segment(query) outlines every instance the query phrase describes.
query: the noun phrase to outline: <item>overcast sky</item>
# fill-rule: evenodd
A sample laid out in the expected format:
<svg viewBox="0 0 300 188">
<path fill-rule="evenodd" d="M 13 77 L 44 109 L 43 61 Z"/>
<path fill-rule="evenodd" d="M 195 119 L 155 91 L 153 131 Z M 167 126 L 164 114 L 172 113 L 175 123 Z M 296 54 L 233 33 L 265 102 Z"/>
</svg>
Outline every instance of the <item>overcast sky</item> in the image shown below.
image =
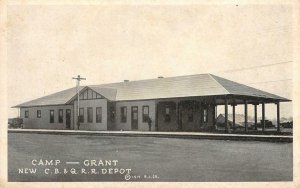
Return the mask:
<svg viewBox="0 0 300 188">
<path fill-rule="evenodd" d="M 8 15 L 8 110 L 10 118 L 17 115 L 17 110 L 10 107 L 33 99 L 75 86 L 75 81 L 70 78 L 79 74 L 87 78 L 83 85 L 107 83 L 123 81 L 124 79 L 135 80 L 152 78 L 205 73 L 210 73 L 288 98 L 292 99 L 292 68 L 292 7 L 285 5 L 233 5 L 170 5 L 158 6 L 135 5 L 51 6 L 9 6 L 7 11 Z M 291 103 L 282 104 L 281 114 L 288 117 L 292 115 L 292 107 Z M 267 105 L 267 117 L 275 117 L 275 104 Z M 274 65 L 259 67 L 268 64 Z M 253 111 L 251 106 L 249 110 Z"/>
</svg>

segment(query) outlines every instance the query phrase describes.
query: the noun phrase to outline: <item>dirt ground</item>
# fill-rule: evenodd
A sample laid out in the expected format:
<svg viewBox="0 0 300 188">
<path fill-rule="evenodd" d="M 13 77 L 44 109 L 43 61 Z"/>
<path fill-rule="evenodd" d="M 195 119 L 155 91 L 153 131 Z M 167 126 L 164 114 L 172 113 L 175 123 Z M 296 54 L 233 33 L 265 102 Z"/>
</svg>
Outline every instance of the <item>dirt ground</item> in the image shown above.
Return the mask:
<svg viewBox="0 0 300 188">
<path fill-rule="evenodd" d="M 132 137 L 67 135 L 28 134 L 16 133 L 8 133 L 8 180 L 11 181 L 193 181 L 197 182 L 202 181 L 293 181 L 292 143 L 278 143 L 247 141 L 200 140 L 194 139 L 161 138 L 149 137 Z M 116 166 L 110 165 L 102 166 L 105 160 L 117 160 Z M 130 173 L 125 173 L 121 174 L 122 169 L 130 169 Z M 78 162 L 78 164 L 68 164 L 65 162 Z M 55 165 L 55 160 L 59 160 L 59 163 Z M 90 166 L 92 162 L 95 166 Z M 72 167 L 75 171 L 71 171 Z"/>
</svg>

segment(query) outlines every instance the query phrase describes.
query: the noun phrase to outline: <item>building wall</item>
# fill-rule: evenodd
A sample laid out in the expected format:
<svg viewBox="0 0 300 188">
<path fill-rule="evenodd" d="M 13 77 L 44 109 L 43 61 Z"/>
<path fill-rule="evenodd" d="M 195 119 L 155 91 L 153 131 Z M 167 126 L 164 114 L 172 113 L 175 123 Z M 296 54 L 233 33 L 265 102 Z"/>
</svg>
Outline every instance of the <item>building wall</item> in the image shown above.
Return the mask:
<svg viewBox="0 0 300 188">
<path fill-rule="evenodd" d="M 153 100 L 148 100 L 144 101 L 136 101 L 120 102 L 116 102 L 116 115 L 115 119 L 114 130 L 132 130 L 131 127 L 131 107 L 133 106 L 137 106 L 138 108 L 138 130 L 143 131 L 149 131 L 149 127 L 147 122 L 143 122 L 143 114 L 142 112 L 143 106 L 149 106 L 149 117 L 151 118 L 152 122 L 151 131 L 155 131 L 155 101 Z M 127 107 L 127 121 L 125 122 L 121 122 L 121 107 L 125 107 L 123 106 Z"/>
<path fill-rule="evenodd" d="M 48 106 L 36 107 L 20 108 L 20 115 L 22 119 L 23 117 L 24 128 L 31 129 L 66 129 L 66 109 L 70 109 L 71 111 L 71 128 L 72 130 L 73 122 L 73 105 L 58 105 L 56 106 Z M 59 114 L 59 109 L 63 109 L 63 123 L 59 123 L 58 117 L 59 118 L 58 112 Z M 50 123 L 50 110 L 54 110 L 54 123 Z M 37 118 L 37 110 L 41 110 L 41 118 Z M 29 117 L 25 119 L 25 111 L 29 111 Z"/>
<path fill-rule="evenodd" d="M 80 123 L 80 125 L 79 129 L 82 130 L 107 130 L 107 99 L 93 99 L 89 100 L 80 100 L 80 108 L 84 108 L 84 122 L 82 123 Z M 101 123 L 96 123 L 96 107 L 102 107 L 102 119 Z M 88 114 L 87 109 L 88 107 L 92 107 L 93 111 L 93 122 L 91 123 L 88 122 Z M 77 101 L 74 101 L 74 111 L 75 115 L 74 122 L 75 126 L 74 129 L 78 129 L 77 126 Z"/>
<path fill-rule="evenodd" d="M 151 132 L 156 130 L 155 122 L 156 124 L 156 102 L 157 104 L 157 122 L 158 124 L 157 131 L 179 131 L 179 123 L 177 115 L 176 103 L 182 102 L 185 100 L 167 101 L 158 101 L 152 100 L 140 101 L 108 102 L 106 98 L 98 99 L 80 100 L 80 108 L 84 108 L 84 122 L 80 124 L 80 130 L 132 130 L 131 125 L 131 109 L 134 105 L 138 107 L 138 130 L 143 131 L 149 131 L 148 122 L 143 122 L 143 106 L 149 106 L 149 116 L 152 121 Z M 47 106 L 41 107 L 21 108 L 21 117 L 24 118 L 24 128 L 51 129 L 66 129 L 66 109 L 71 109 L 71 129 L 77 129 L 77 101 L 74 101 L 74 105 Z M 203 107 L 200 104 L 194 108 L 193 115 L 193 122 L 188 122 L 188 108 L 185 104 L 180 106 L 181 116 L 181 131 L 197 131 L 203 128 L 213 126 L 214 110 L 214 106 L 208 106 L 208 120 L 206 123 L 202 123 L 203 113 Z M 166 122 L 164 118 L 164 105 L 167 104 L 170 108 L 170 122 Z M 96 107 L 102 107 L 102 123 L 96 123 Z M 121 122 L 121 107 L 127 107 L 127 122 Z M 92 106 L 93 112 L 93 123 L 88 123 L 88 113 L 87 108 Z M 63 123 L 58 123 L 58 110 L 63 108 Z M 50 110 L 54 110 L 54 123 L 50 123 Z M 29 110 L 29 118 L 25 118 L 25 110 Z M 41 110 L 41 118 L 37 118 L 37 110 Z M 111 119 L 111 114 L 115 115 Z M 108 106 L 114 106 L 112 108 Z"/>
</svg>

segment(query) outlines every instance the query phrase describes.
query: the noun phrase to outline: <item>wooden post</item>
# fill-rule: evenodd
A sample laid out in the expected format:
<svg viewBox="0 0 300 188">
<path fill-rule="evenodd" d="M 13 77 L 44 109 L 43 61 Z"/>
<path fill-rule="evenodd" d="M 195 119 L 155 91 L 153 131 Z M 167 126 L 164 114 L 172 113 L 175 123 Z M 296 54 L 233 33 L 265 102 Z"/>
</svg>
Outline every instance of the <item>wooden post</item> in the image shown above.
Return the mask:
<svg viewBox="0 0 300 188">
<path fill-rule="evenodd" d="M 235 108 L 236 104 L 233 104 L 232 106 L 232 110 L 233 122 L 232 120 L 233 124 L 233 130 L 237 129 L 236 128 L 235 123 Z"/>
<path fill-rule="evenodd" d="M 277 105 L 277 132 L 280 132 L 280 103 L 278 100 Z"/>
<path fill-rule="evenodd" d="M 182 118 L 182 113 L 181 106 L 182 108 L 182 104 L 180 101 L 179 106 L 179 120 L 180 130 L 184 129 L 181 127 L 183 127 Z"/>
<path fill-rule="evenodd" d="M 201 114 L 200 119 L 200 123 L 201 123 L 200 127 L 203 128 L 204 122 L 204 107 L 205 103 L 204 102 L 200 102 L 200 112 Z"/>
<path fill-rule="evenodd" d="M 265 131 L 265 104 L 266 103 L 262 102 L 262 131 Z"/>
<path fill-rule="evenodd" d="M 155 130 L 158 131 L 158 103 L 160 102 L 156 101 L 155 104 Z"/>
<path fill-rule="evenodd" d="M 225 131 L 228 133 L 230 133 L 230 129 L 228 121 L 228 100 L 226 96 L 225 101 Z"/>
<path fill-rule="evenodd" d="M 254 125 L 256 131 L 257 129 L 257 104 L 254 104 Z"/>
<path fill-rule="evenodd" d="M 176 106 L 176 120 L 177 126 L 177 130 L 180 130 L 179 119 L 179 106 L 178 101 L 175 102 Z"/>
<path fill-rule="evenodd" d="M 244 121 L 245 125 L 245 132 L 248 132 L 248 113 L 247 102 L 249 101 L 245 100 L 244 103 L 245 107 L 244 105 L 245 109 L 244 107 L 244 117 L 245 115 L 244 119 L 245 117 L 245 123 Z"/>
<path fill-rule="evenodd" d="M 212 111 L 213 117 L 212 115 L 213 121 L 213 126 L 215 126 L 215 118 L 216 120 L 215 115 L 215 104 L 213 104 L 212 107 Z"/>
<path fill-rule="evenodd" d="M 176 102 L 176 110 L 177 120 L 178 130 L 181 131 L 182 129 L 181 115 L 180 108 L 180 101 Z"/>
<path fill-rule="evenodd" d="M 214 120 L 214 124 L 213 125 L 215 130 L 217 130 L 217 105 L 215 102 L 214 107 L 213 116 Z"/>
<path fill-rule="evenodd" d="M 80 116 L 79 112 L 80 108 L 80 81 L 82 80 L 86 80 L 86 78 L 79 77 L 81 76 L 79 74 L 77 77 L 73 77 L 72 79 L 76 79 L 77 80 L 76 84 L 77 98 L 77 128 L 79 131 L 80 127 Z"/>
<path fill-rule="evenodd" d="M 213 114 L 212 119 L 213 127 L 215 124 L 215 118 L 216 120 L 215 115 L 215 111 L 216 109 L 214 104 L 210 104 L 212 105 L 210 106 L 212 110 L 212 114 Z"/>
</svg>

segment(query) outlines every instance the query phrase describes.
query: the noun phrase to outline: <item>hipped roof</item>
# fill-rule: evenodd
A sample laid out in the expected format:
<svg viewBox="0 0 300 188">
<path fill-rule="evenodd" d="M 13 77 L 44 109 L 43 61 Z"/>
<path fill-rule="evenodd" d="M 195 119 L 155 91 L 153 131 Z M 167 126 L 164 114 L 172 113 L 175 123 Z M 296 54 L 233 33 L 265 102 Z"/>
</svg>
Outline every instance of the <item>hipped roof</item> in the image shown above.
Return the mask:
<svg viewBox="0 0 300 188">
<path fill-rule="evenodd" d="M 290 100 L 282 97 L 241 84 L 210 74 L 196 74 L 198 75 L 193 75 L 173 77 L 152 79 L 135 81 L 123 82 L 107 84 L 84 86 L 79 87 L 81 91 L 88 87 L 111 101 L 147 100 L 152 99 L 176 98 L 185 97 L 208 96 L 233 95 L 249 96 L 282 101 L 290 101 Z M 56 105 L 69 104 L 72 98 L 76 97 L 76 87 L 69 89 L 46 96 L 14 106 L 17 107 L 41 106 L 50 105 Z"/>
</svg>

